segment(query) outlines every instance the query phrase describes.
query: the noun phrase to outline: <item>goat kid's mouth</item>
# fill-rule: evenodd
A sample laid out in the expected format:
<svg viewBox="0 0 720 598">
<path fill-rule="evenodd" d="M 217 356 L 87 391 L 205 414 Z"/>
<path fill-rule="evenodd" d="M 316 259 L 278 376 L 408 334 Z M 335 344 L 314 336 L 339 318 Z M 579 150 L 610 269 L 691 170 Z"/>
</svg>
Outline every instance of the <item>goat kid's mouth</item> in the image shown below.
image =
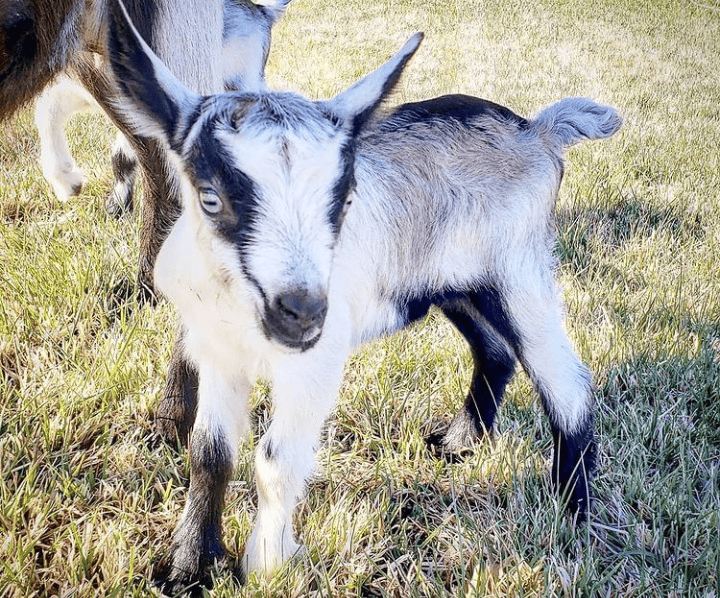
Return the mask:
<svg viewBox="0 0 720 598">
<path fill-rule="evenodd" d="M 268 339 L 277 342 L 287 348 L 303 352 L 311 348 L 317 343 L 321 336 L 327 311 L 327 299 L 324 293 L 309 293 L 303 289 L 280 294 L 271 303 L 266 303 L 264 315 L 261 319 L 263 330 Z"/>
</svg>

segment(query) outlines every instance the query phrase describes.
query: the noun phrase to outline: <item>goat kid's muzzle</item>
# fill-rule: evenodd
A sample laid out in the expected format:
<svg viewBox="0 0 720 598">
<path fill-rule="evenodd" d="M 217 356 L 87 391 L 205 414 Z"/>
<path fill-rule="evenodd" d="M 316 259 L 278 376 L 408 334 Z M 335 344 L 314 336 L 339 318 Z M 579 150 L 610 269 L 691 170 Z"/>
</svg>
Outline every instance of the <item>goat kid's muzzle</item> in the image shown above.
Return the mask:
<svg viewBox="0 0 720 598">
<path fill-rule="evenodd" d="M 265 306 L 265 312 L 262 322 L 265 334 L 271 339 L 289 348 L 304 351 L 314 346 L 320 338 L 328 308 L 327 294 L 320 292 L 311 293 L 306 289 L 296 289 L 278 295 Z"/>
</svg>

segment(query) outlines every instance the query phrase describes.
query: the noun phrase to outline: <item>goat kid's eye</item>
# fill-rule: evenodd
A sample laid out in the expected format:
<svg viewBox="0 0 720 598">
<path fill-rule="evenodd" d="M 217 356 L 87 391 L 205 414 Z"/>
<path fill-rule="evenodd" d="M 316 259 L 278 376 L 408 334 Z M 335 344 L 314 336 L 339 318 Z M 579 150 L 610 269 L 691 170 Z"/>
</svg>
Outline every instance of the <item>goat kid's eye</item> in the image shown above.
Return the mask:
<svg viewBox="0 0 720 598">
<path fill-rule="evenodd" d="M 202 209 L 207 213 L 213 215 L 218 214 L 222 209 L 222 203 L 219 196 L 215 191 L 208 189 L 200 190 L 199 196 Z"/>
</svg>

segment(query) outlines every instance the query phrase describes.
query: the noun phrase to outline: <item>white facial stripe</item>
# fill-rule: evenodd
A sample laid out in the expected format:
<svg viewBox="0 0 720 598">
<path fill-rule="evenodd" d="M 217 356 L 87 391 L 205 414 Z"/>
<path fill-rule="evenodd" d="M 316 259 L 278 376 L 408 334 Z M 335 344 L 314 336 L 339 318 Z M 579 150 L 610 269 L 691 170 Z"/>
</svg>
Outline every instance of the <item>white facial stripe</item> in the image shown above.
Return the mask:
<svg viewBox="0 0 720 598">
<path fill-rule="evenodd" d="M 277 130 L 253 136 L 222 131 L 217 134 L 236 161 L 236 167 L 251 179 L 258 198 L 258 218 L 247 254 L 247 267 L 270 299 L 288 288 L 326 289 L 333 257 L 334 233 L 328 218 L 334 197 L 333 190 L 342 172 L 342 135 L 327 135 L 323 143 L 283 130 Z"/>
</svg>

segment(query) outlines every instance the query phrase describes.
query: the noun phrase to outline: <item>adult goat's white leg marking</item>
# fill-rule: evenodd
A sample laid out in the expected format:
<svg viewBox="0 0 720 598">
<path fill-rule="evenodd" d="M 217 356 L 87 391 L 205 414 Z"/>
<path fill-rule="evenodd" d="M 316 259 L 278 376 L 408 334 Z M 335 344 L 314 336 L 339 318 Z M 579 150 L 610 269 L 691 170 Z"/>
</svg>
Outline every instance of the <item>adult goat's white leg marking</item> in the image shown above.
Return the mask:
<svg viewBox="0 0 720 598">
<path fill-rule="evenodd" d="M 66 76 L 61 76 L 56 83 L 46 88 L 37 99 L 35 109 L 35 122 L 39 133 L 42 171 L 45 178 L 51 185 L 58 199 L 65 201 L 81 192 L 85 179 L 84 173 L 80 170 L 70 154 L 64 130 L 64 126 L 71 115 L 78 112 L 98 107 L 91 95 L 82 87 Z"/>
</svg>

